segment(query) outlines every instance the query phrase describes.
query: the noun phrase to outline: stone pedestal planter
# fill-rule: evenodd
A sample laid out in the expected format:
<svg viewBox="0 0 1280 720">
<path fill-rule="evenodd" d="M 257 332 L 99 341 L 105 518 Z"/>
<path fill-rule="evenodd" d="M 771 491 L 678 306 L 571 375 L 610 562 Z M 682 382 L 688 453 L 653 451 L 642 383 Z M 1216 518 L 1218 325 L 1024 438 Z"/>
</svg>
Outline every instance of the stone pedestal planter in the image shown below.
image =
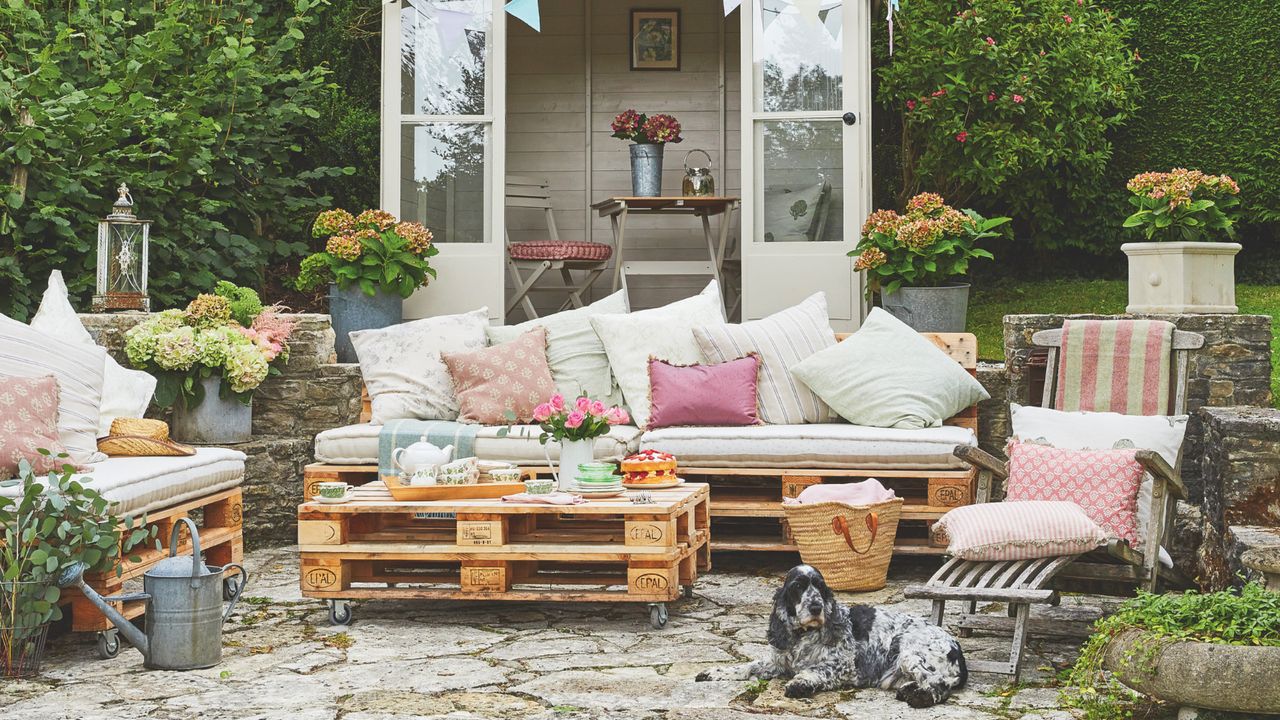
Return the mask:
<svg viewBox="0 0 1280 720">
<path fill-rule="evenodd" d="M 884 293 L 881 300 L 882 308 L 918 332 L 964 332 L 966 327 L 967 309 L 970 284 L 952 284 L 938 287 L 902 287 L 891 293 Z"/>
<path fill-rule="evenodd" d="M 183 408 L 180 404 L 174 407 L 172 420 L 171 435 L 180 442 L 195 444 L 222 445 L 248 442 L 250 438 L 252 425 L 252 406 L 243 404 L 236 398 L 219 398 L 221 378 L 216 376 L 201 380 L 205 393 L 203 401 L 193 408 Z"/>
<path fill-rule="evenodd" d="M 1143 242 L 1123 244 L 1121 248 L 1128 258 L 1128 278 L 1129 301 L 1126 311 L 1130 313 L 1237 313 L 1235 297 L 1234 256 L 1243 248 L 1239 243 L 1217 242 Z"/>
</svg>

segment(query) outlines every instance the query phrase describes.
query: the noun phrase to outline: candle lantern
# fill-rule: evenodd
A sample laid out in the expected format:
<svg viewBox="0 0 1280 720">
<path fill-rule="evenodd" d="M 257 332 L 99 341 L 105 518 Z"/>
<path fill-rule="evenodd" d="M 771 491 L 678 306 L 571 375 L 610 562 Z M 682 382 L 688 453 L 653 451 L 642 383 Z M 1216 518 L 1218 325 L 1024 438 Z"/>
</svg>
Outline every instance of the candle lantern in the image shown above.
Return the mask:
<svg viewBox="0 0 1280 720">
<path fill-rule="evenodd" d="M 150 311 L 150 305 L 147 288 L 149 230 L 151 221 L 138 219 L 134 212 L 134 202 L 126 185 L 122 183 L 117 189 L 119 196 L 113 206 L 113 212 L 99 223 L 98 230 L 96 293 L 93 298 L 93 309 L 97 312 L 131 310 Z"/>
</svg>

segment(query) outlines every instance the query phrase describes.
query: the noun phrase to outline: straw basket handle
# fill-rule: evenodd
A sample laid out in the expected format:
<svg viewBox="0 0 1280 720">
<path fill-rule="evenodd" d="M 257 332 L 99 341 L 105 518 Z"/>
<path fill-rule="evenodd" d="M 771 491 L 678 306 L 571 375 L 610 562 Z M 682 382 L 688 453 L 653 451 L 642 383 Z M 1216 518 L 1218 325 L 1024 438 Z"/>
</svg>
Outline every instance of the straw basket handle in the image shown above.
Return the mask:
<svg viewBox="0 0 1280 720">
<path fill-rule="evenodd" d="M 870 535 L 870 539 L 865 550 L 859 550 L 855 545 L 850 532 L 847 520 L 842 515 L 836 515 L 832 520 L 831 524 L 833 533 L 837 535 L 842 535 L 849 548 L 856 554 L 862 555 L 870 551 L 874 545 L 878 531 L 878 513 L 870 512 L 865 517 L 865 522 Z"/>
</svg>

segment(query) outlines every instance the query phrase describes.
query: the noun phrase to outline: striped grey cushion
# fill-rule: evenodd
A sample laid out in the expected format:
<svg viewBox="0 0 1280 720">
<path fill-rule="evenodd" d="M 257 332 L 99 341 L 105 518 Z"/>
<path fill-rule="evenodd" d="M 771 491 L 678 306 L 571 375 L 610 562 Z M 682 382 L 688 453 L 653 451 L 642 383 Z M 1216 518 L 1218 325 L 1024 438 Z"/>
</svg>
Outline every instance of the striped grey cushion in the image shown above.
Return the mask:
<svg viewBox="0 0 1280 720">
<path fill-rule="evenodd" d="M 797 305 L 761 319 L 736 325 L 730 324 L 695 328 L 694 335 L 706 360 L 715 363 L 729 361 L 753 352 L 760 354 L 761 362 L 758 401 L 760 417 L 766 424 L 793 424 L 830 422 L 834 416 L 829 407 L 812 391 L 792 378 L 790 368 L 814 353 L 835 344 L 835 336 L 829 322 L 825 294 L 819 291 Z"/>
<path fill-rule="evenodd" d="M 106 456 L 98 452 L 96 443 L 106 352 L 103 348 L 62 341 L 0 314 L 0 375 L 28 377 L 55 376 L 59 387 L 59 407 L 58 424 L 59 438 L 74 464 L 88 464 L 104 460 Z"/>
</svg>

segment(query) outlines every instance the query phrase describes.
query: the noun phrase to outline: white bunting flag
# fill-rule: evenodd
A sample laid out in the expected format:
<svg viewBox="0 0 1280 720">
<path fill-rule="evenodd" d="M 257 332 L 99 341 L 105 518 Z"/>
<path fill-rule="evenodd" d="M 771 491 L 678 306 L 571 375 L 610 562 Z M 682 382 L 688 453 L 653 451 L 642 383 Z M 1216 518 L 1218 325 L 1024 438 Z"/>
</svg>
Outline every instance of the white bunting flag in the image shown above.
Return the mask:
<svg viewBox="0 0 1280 720">
<path fill-rule="evenodd" d="M 723 0 L 723 13 L 726 17 L 741 5 L 741 0 Z"/>
<path fill-rule="evenodd" d="M 442 57 L 447 58 L 452 56 L 460 45 L 465 44 L 467 40 L 466 27 L 472 20 L 474 16 L 470 13 L 441 9 L 437 7 L 432 10 L 436 23 L 436 29 L 441 45 Z"/>
</svg>

